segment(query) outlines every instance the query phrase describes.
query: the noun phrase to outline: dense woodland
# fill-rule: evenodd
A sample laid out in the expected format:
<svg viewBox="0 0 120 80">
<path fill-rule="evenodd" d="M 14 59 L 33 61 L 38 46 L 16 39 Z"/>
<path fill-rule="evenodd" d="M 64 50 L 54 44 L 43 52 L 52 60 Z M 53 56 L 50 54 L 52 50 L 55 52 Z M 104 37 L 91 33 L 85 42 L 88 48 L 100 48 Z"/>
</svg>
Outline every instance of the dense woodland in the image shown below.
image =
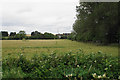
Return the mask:
<svg viewBox="0 0 120 80">
<path fill-rule="evenodd" d="M 86 3 L 88 2 L 81 2 L 79 7 L 78 5 L 76 8 L 77 14 L 77 18 L 74 24 L 73 25 L 73 29 L 74 31 L 72 32 L 71 39 L 74 40 L 78 41 L 82 41 L 89 42 L 87 41 L 102 43 L 106 44 L 111 43 L 117 43 L 119 42 L 120 34 L 120 29 L 118 23 L 118 11 L 119 11 L 118 7 L 118 3 L 116 2 L 112 3 L 108 2 L 104 3 L 97 2 L 91 3 L 93 2 Z"/>
</svg>

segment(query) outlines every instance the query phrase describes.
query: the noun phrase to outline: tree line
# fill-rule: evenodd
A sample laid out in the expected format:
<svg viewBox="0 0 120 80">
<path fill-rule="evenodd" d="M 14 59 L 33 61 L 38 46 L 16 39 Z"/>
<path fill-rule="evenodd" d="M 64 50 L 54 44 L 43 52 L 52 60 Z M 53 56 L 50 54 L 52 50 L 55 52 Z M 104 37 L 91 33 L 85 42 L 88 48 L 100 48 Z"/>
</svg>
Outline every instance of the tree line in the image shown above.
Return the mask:
<svg viewBox="0 0 120 80">
<path fill-rule="evenodd" d="M 120 26 L 118 24 L 118 11 L 120 11 L 118 7 L 119 2 L 93 2 L 95 3 L 91 2 L 80 2 L 79 4 L 81 5 L 77 6 L 76 7 L 76 12 L 77 12 L 76 16 L 77 18 L 73 25 L 73 30 L 74 30 L 71 35 L 70 38 L 70 39 L 78 41 L 82 41 L 87 42 L 89 41 L 94 42 L 102 43 L 106 44 L 111 43 L 118 43 L 120 39 Z"/>
<path fill-rule="evenodd" d="M 18 33 L 14 32 L 10 32 L 10 33 L 9 35 L 7 31 L 1 31 L 2 39 L 5 40 L 16 40 L 29 39 L 56 39 L 59 37 L 54 35 L 54 34 L 46 32 L 44 34 L 40 32 L 36 31 L 31 32 L 31 36 L 27 36 L 25 31 L 19 31 Z"/>
<path fill-rule="evenodd" d="M 59 35 L 55 35 L 51 33 L 45 32 L 44 34 L 40 32 L 36 31 L 31 32 L 31 35 L 29 36 L 28 37 L 25 31 L 19 31 L 18 33 L 14 32 L 10 32 L 10 33 L 9 35 L 7 31 L 1 31 L 0 33 L 2 36 L 2 40 L 16 40 L 29 39 L 67 39 L 68 37 L 68 35 L 62 34 L 64 35 L 61 34 L 60 38 Z"/>
</svg>

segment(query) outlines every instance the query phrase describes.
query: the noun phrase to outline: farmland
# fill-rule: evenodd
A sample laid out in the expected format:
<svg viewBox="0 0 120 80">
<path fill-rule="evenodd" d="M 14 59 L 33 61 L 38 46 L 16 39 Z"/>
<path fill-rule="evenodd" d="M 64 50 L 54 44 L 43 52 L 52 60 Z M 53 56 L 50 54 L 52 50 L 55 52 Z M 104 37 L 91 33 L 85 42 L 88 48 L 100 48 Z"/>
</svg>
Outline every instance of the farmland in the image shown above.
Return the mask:
<svg viewBox="0 0 120 80">
<path fill-rule="evenodd" d="M 112 55 L 111 54 L 113 55 L 111 56 L 117 56 L 118 54 L 118 47 L 116 46 L 111 46 L 113 45 L 107 46 L 99 46 L 95 44 L 89 43 L 78 42 L 74 41 L 66 40 L 3 40 L 2 43 L 2 55 L 3 59 L 6 55 L 9 55 L 16 56 L 18 52 L 19 53 L 24 53 L 22 54 L 28 57 L 32 57 L 34 54 L 38 54 L 39 55 L 41 53 L 49 53 L 56 52 L 61 54 L 65 52 L 73 51 L 74 52 L 78 50 L 78 49 L 82 49 L 85 54 L 92 53 L 92 52 L 95 53 L 99 51 L 103 52 L 104 53 Z"/>
</svg>

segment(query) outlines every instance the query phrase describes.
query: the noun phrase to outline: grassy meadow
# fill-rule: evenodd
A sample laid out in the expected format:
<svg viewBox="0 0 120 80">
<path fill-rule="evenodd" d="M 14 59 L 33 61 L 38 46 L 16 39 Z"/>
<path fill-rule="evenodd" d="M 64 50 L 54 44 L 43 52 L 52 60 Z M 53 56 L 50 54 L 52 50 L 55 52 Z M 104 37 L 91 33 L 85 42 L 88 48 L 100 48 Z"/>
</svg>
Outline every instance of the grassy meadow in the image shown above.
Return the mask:
<svg viewBox="0 0 120 80">
<path fill-rule="evenodd" d="M 26 78 L 24 79 L 31 78 L 39 78 L 45 80 L 49 78 L 59 79 L 80 80 L 86 80 L 90 79 L 96 80 L 103 79 L 101 80 L 108 79 L 120 79 L 120 75 L 118 61 L 118 49 L 117 45 L 102 46 L 95 44 L 91 43 L 87 43 L 79 42 L 68 40 L 2 40 L 2 78 L 6 79 L 11 78 Z"/>
<path fill-rule="evenodd" d="M 24 56 L 31 57 L 35 54 L 45 53 L 49 53 L 56 52 L 62 54 L 62 53 L 71 51 L 74 52 L 78 50 L 78 49 L 82 49 L 85 54 L 91 53 L 95 53 L 99 51 L 103 52 L 104 53 L 112 55 L 111 54 L 114 56 L 118 56 L 118 47 L 116 46 L 99 46 L 95 44 L 89 43 L 78 42 L 69 40 L 2 40 L 2 55 L 3 59 L 6 55 L 9 55 L 16 56 L 18 52 L 19 53 L 23 53 Z"/>
</svg>

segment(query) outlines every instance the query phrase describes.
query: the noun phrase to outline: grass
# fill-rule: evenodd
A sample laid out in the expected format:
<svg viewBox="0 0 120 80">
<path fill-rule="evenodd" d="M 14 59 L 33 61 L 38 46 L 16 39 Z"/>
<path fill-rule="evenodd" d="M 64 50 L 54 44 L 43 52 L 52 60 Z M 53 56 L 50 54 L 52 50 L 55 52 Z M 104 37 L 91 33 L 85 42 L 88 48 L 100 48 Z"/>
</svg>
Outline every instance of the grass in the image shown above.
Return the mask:
<svg viewBox="0 0 120 80">
<path fill-rule="evenodd" d="M 49 78 L 59 78 L 63 79 L 63 78 L 71 80 L 81 79 L 85 80 L 90 79 L 96 80 L 103 79 L 120 79 L 120 75 L 118 61 L 118 47 L 115 45 L 103 46 L 99 46 L 95 44 L 91 43 L 86 43 L 73 41 L 67 40 L 3 40 L 2 43 L 2 64 L 3 78 L 26 78 L 24 79 L 31 78 L 40 78 L 44 80 L 44 79 Z"/>
<path fill-rule="evenodd" d="M 39 54 L 38 55 L 41 53 L 52 53 L 54 51 L 61 54 L 62 53 L 71 51 L 75 52 L 79 49 L 82 49 L 85 54 L 91 53 L 95 53 L 99 51 L 104 52 L 102 53 L 112 54 L 112 56 L 118 56 L 118 47 L 116 46 L 111 45 L 109 46 L 97 46 L 96 44 L 88 43 L 79 42 L 67 40 L 2 40 L 2 55 L 3 59 L 6 55 L 16 56 L 17 54 L 15 53 L 24 53 L 25 56 L 31 57 L 35 54 Z"/>
</svg>

